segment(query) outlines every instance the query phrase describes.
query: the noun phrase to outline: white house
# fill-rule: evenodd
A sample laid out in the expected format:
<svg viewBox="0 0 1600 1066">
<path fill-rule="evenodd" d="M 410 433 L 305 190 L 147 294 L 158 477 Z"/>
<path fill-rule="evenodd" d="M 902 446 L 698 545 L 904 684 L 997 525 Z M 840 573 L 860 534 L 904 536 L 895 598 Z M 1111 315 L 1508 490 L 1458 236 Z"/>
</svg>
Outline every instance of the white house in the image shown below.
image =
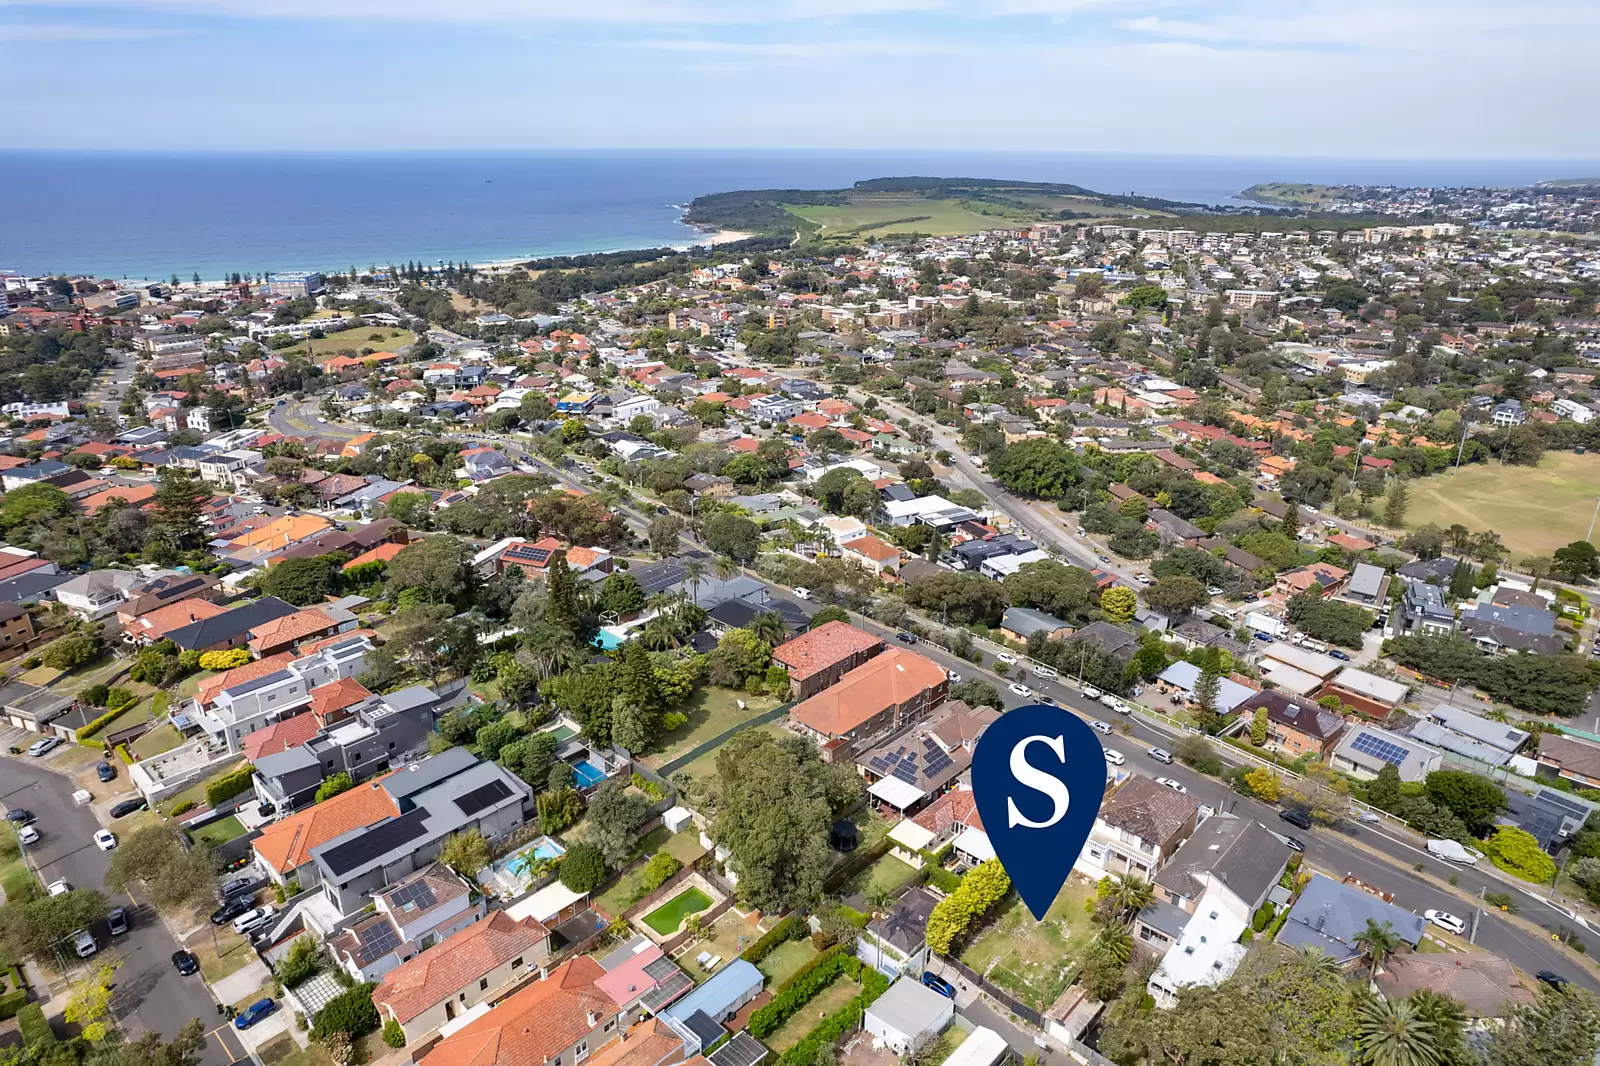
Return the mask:
<svg viewBox="0 0 1600 1066">
<path fill-rule="evenodd" d="M 612 418 L 621 423 L 628 423 L 631 419 L 640 415 L 650 416 L 661 409 L 663 405 L 660 400 L 653 396 L 640 394 L 631 396 L 613 406 Z"/>
<path fill-rule="evenodd" d="M 954 1002 L 920 983 L 915 977 L 905 976 L 898 981 L 866 1010 L 862 1026 L 865 1030 L 901 1056 L 920 1047 L 938 1035 L 954 1018 Z"/>
</svg>

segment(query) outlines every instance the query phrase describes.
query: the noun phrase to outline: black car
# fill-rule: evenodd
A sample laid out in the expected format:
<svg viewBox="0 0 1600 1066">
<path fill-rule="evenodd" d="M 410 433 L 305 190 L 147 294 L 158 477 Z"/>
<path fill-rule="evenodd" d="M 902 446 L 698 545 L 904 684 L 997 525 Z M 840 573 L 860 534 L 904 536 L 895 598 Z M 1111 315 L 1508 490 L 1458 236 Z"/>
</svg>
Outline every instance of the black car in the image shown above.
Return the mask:
<svg viewBox="0 0 1600 1066">
<path fill-rule="evenodd" d="M 35 815 L 30 810 L 23 808 L 11 808 L 6 815 L 6 819 L 10 822 L 20 825 L 31 824 L 35 819 Z"/>
<path fill-rule="evenodd" d="M 910 645 L 917 643 L 917 637 L 912 633 L 908 631 L 902 631 L 896 634 L 896 639 L 901 642 Z"/>
<path fill-rule="evenodd" d="M 229 899 L 209 916 L 212 924 L 220 925 L 254 908 L 253 899 L 249 896 L 237 896 Z"/>
<path fill-rule="evenodd" d="M 221 897 L 226 901 L 241 895 L 253 895 L 255 891 L 264 885 L 264 879 L 253 876 L 242 876 L 229 879 L 220 886 Z"/>
<path fill-rule="evenodd" d="M 139 797 L 118 802 L 109 809 L 109 813 L 112 818 L 120 818 L 145 809 L 147 805 L 145 798 Z"/>
<path fill-rule="evenodd" d="M 1304 811 L 1290 808 L 1279 811 L 1279 818 L 1302 829 L 1310 830 L 1311 826 L 1311 821 L 1309 817 Z"/>
<path fill-rule="evenodd" d="M 1561 974 L 1548 970 L 1541 970 L 1536 973 L 1536 979 L 1554 989 L 1559 991 L 1571 984 L 1570 980 Z"/>
<path fill-rule="evenodd" d="M 97 764 L 96 769 L 100 782 L 109 782 L 115 779 L 116 775 L 116 771 L 114 767 L 110 762 L 102 761 Z"/>
<path fill-rule="evenodd" d="M 127 933 L 130 928 L 125 908 L 118 907 L 111 910 L 107 916 L 108 931 L 114 936 Z"/>
<path fill-rule="evenodd" d="M 171 959 L 175 968 L 180 975 L 185 976 L 195 973 L 199 969 L 197 957 L 189 951 L 180 949 L 172 954 Z"/>
</svg>

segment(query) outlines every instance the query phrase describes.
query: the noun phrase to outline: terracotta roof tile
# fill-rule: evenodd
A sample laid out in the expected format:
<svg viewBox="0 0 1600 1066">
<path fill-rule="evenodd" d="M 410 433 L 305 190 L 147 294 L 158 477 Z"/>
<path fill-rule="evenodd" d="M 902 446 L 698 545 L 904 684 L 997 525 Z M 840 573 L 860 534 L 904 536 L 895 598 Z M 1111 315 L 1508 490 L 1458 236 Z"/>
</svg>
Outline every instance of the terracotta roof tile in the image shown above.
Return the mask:
<svg viewBox="0 0 1600 1066">
<path fill-rule="evenodd" d="M 330 715 L 355 705 L 372 696 L 372 692 L 352 677 L 339 680 L 310 690 L 311 707 L 312 714 L 325 722 Z"/>
<path fill-rule="evenodd" d="M 838 683 L 791 708 L 790 718 L 823 735 L 837 737 L 847 734 L 887 708 L 906 703 L 919 693 L 945 685 L 947 676 L 942 667 L 918 654 L 901 649 L 892 649 L 845 673 Z"/>
<path fill-rule="evenodd" d="M 1098 819 L 1113 827 L 1124 830 L 1154 844 L 1166 844 L 1197 812 L 1199 803 L 1190 797 L 1156 783 L 1154 779 L 1135 774 L 1105 801 Z"/>
<path fill-rule="evenodd" d="M 288 653 L 280 653 L 242 665 L 201 681 L 196 692 L 196 700 L 203 707 L 209 706 L 221 692 L 236 685 L 267 675 L 287 667 L 293 658 Z"/>
<path fill-rule="evenodd" d="M 248 734 L 243 738 L 242 745 L 246 760 L 252 763 L 264 756 L 304 745 L 318 732 L 320 725 L 316 717 L 310 714 L 300 714 L 283 719 L 264 729 Z"/>
<path fill-rule="evenodd" d="M 310 861 L 312 849 L 353 830 L 369 827 L 401 813 L 384 788 L 364 786 L 350 790 L 282 820 L 265 826 L 253 846 L 260 859 L 280 874 L 286 874 Z"/>
<path fill-rule="evenodd" d="M 299 640 L 322 632 L 333 627 L 338 623 L 318 609 L 310 608 L 269 621 L 250 630 L 252 647 L 273 648 L 295 643 Z"/>
<path fill-rule="evenodd" d="M 435 1045 L 421 1060 L 423 1066 L 539 1066 L 552 1056 L 562 1052 L 600 1027 L 589 1025 L 586 1013 L 592 1012 L 607 1020 L 616 1016 L 616 1007 L 593 982 L 605 972 L 590 956 L 579 956 L 561 965 L 544 980 L 526 985 L 487 1013 Z"/>
<path fill-rule="evenodd" d="M 378 561 L 388 562 L 409 545 L 389 542 L 379 545 L 352 559 L 343 566 L 342 570 L 347 571 L 355 567 L 368 563 Z"/>
<path fill-rule="evenodd" d="M 550 935 L 549 930 L 535 919 L 513 920 L 503 911 L 492 911 L 488 917 L 419 954 L 388 973 L 373 993 L 373 1001 L 404 1024 L 501 966 L 525 954 Z"/>
<path fill-rule="evenodd" d="M 126 630 L 136 636 L 158 641 L 168 632 L 188 624 L 224 613 L 227 608 L 212 602 L 200 599 L 190 599 L 161 607 L 140 616 Z"/>
<path fill-rule="evenodd" d="M 778 646 L 773 652 L 773 658 L 787 669 L 792 680 L 802 681 L 833 666 L 852 655 L 862 653 L 882 644 L 881 639 L 842 621 L 831 621 Z"/>
</svg>

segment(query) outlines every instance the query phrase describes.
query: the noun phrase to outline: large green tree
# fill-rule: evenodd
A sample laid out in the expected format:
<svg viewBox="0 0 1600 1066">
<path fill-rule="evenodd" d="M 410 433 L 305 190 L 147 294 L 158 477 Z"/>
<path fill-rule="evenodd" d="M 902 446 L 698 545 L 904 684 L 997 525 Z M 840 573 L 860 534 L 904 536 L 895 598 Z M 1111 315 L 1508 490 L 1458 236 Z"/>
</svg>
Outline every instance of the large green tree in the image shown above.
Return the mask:
<svg viewBox="0 0 1600 1066">
<path fill-rule="evenodd" d="M 1592 993 L 1570 986 L 1561 992 L 1540 986 L 1534 1003 L 1514 1008 L 1505 1019 L 1504 1027 L 1493 1032 L 1488 1044 L 1484 1061 L 1489 1066 L 1592 1066 L 1600 1027 L 1600 1014 Z"/>
<path fill-rule="evenodd" d="M 988 469 L 999 482 L 1015 492 L 1046 499 L 1061 499 L 1077 481 L 1078 460 L 1069 448 L 1049 438 L 1037 438 L 1011 445 L 989 460 Z"/>
<path fill-rule="evenodd" d="M 398 592 L 414 588 L 431 603 L 453 603 L 471 590 L 473 579 L 471 565 L 473 550 L 470 545 L 455 536 L 441 534 L 427 537 L 408 545 L 389 562 L 386 573 L 390 587 Z"/>
<path fill-rule="evenodd" d="M 821 897 L 823 879 L 832 862 L 828 836 L 835 812 L 850 808 L 861 796 L 861 780 L 850 767 L 823 764 L 814 743 L 799 737 L 776 738 L 759 731 L 745 731 L 723 747 L 716 759 L 719 799 L 712 837 L 728 849 L 740 879 L 741 894 L 755 906 L 767 911 L 808 908 Z"/>
</svg>

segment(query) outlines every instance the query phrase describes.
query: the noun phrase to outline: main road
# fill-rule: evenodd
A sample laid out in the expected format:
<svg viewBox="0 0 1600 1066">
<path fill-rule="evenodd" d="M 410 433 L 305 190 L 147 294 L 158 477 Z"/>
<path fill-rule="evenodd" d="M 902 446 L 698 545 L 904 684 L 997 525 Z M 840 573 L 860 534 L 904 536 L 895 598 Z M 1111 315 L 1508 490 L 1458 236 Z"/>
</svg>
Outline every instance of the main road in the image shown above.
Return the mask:
<svg viewBox="0 0 1600 1066">
<path fill-rule="evenodd" d="M 119 1028 L 131 1038 L 150 1029 L 169 1039 L 188 1021 L 198 1017 L 209 1031 L 200 1057 L 201 1066 L 226 1066 L 244 1056 L 244 1050 L 198 973 L 185 977 L 178 975 L 170 958 L 180 946 L 151 906 L 105 888 L 104 880 L 112 855 L 93 844 L 93 835 L 101 826 L 88 806 L 77 806 L 71 798 L 76 787 L 71 779 L 32 760 L 0 755 L 0 802 L 8 809 L 20 807 L 33 811 L 41 840 L 25 849 L 27 859 L 45 885 L 62 878 L 75 888 L 97 888 L 106 892 L 113 906 L 124 906 L 129 912 L 131 930 L 113 939 L 103 924 L 93 931 L 101 951 L 69 969 L 69 978 L 84 975 L 101 961 L 115 966 L 111 1011 Z"/>
</svg>

